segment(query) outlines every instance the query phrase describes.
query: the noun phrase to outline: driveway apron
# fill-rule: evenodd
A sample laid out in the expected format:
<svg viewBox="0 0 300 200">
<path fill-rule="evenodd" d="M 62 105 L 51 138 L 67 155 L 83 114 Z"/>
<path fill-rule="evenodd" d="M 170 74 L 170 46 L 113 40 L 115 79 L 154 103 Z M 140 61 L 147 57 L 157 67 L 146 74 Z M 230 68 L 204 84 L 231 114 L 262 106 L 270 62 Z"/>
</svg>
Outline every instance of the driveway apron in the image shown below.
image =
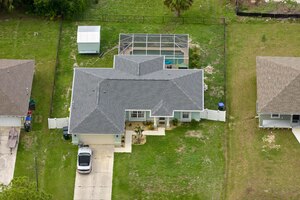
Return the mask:
<svg viewBox="0 0 300 200">
<path fill-rule="evenodd" d="M 92 172 L 89 174 L 80 174 L 76 171 L 76 176 L 74 192 L 74 200 L 111 200 L 112 188 L 113 169 L 114 153 L 114 145 L 90 145 L 90 147 L 93 151 Z"/>
</svg>

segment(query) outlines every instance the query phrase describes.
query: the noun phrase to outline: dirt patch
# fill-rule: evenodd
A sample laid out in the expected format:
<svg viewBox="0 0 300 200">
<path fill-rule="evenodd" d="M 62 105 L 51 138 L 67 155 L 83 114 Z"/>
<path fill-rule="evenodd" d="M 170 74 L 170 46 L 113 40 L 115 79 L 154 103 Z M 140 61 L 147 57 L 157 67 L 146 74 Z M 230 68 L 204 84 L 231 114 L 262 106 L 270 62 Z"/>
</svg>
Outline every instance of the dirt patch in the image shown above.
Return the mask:
<svg viewBox="0 0 300 200">
<path fill-rule="evenodd" d="M 185 134 L 185 137 L 190 137 L 197 138 L 203 140 L 209 139 L 207 136 L 203 135 L 203 134 L 200 130 L 190 130 L 189 132 L 188 130 Z"/>
<path fill-rule="evenodd" d="M 204 68 L 205 73 L 209 74 L 213 74 L 214 70 L 214 67 L 210 65 L 208 65 L 208 66 Z"/>
<path fill-rule="evenodd" d="M 270 150 L 277 150 L 277 151 L 281 148 L 279 147 L 281 146 L 276 144 L 276 140 L 275 136 L 272 132 L 268 135 L 265 135 L 262 139 L 262 140 L 264 144 L 262 147 L 262 151 L 266 152 Z"/>
<path fill-rule="evenodd" d="M 184 151 L 186 147 L 183 145 L 179 147 L 176 149 L 176 152 L 180 153 Z"/>
<path fill-rule="evenodd" d="M 210 165 L 212 163 L 211 159 L 207 156 L 206 156 L 202 158 L 202 164 L 205 165 Z"/>
<path fill-rule="evenodd" d="M 133 135 L 132 138 L 132 144 L 137 145 L 142 145 L 146 143 L 146 137 L 144 134 L 141 138 L 139 142 L 137 135 L 136 137 L 136 135 Z"/>
<path fill-rule="evenodd" d="M 191 48 L 200 48 L 200 45 L 198 43 L 194 42 L 193 41 L 191 37 L 189 37 L 189 41 L 188 41 L 190 49 Z"/>
<path fill-rule="evenodd" d="M 215 98 L 220 98 L 224 96 L 224 91 L 223 87 L 211 87 L 210 90 L 210 96 L 217 97 Z"/>
<path fill-rule="evenodd" d="M 24 148 L 26 149 L 30 149 L 32 147 L 33 141 L 33 137 L 25 134 L 24 135 L 22 139 L 24 142 Z"/>
</svg>

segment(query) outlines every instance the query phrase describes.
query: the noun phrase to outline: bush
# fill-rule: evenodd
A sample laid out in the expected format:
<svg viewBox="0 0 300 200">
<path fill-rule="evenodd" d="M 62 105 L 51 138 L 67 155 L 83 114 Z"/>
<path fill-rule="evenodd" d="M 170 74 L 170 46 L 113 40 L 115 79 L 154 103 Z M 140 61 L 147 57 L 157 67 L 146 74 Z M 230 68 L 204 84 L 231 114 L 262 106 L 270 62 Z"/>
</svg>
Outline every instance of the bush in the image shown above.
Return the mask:
<svg viewBox="0 0 300 200">
<path fill-rule="evenodd" d="M 200 68 L 201 66 L 201 62 L 200 49 L 196 47 L 192 47 L 191 49 L 190 47 L 189 53 L 190 57 L 189 55 L 189 64 L 190 68 L 194 69 L 195 68 Z"/>
<path fill-rule="evenodd" d="M 153 122 L 151 121 L 145 121 L 144 120 L 143 125 L 148 126 L 153 124 Z"/>
<path fill-rule="evenodd" d="M 149 124 L 148 127 L 149 130 L 154 130 L 155 129 L 153 124 Z"/>
<path fill-rule="evenodd" d="M 190 123 L 190 126 L 193 127 L 197 127 L 199 124 L 199 122 L 194 119 L 192 119 Z"/>
<path fill-rule="evenodd" d="M 92 0 L 54 0 L 56 1 L 50 0 L 18 0 L 14 3 L 19 7 L 21 7 L 35 14 L 44 16 L 49 18 L 52 19 L 56 17 L 63 16 L 67 18 L 70 18 L 83 14 L 86 9 L 90 4 Z"/>
<path fill-rule="evenodd" d="M 176 126 L 178 125 L 178 119 L 177 118 L 173 118 L 172 123 L 175 127 Z"/>
</svg>

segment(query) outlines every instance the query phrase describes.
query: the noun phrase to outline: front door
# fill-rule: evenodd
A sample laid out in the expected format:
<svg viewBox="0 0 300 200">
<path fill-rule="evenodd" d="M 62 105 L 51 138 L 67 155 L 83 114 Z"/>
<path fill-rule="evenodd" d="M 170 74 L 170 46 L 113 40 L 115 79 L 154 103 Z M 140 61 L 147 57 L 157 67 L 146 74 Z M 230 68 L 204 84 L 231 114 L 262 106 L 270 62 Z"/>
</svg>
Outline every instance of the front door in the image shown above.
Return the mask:
<svg viewBox="0 0 300 200">
<path fill-rule="evenodd" d="M 160 124 L 165 124 L 165 117 L 159 117 L 159 121 L 158 119 L 159 123 Z"/>
<path fill-rule="evenodd" d="M 300 121 L 300 115 L 293 115 L 292 119 L 292 123 L 299 123 Z"/>
</svg>

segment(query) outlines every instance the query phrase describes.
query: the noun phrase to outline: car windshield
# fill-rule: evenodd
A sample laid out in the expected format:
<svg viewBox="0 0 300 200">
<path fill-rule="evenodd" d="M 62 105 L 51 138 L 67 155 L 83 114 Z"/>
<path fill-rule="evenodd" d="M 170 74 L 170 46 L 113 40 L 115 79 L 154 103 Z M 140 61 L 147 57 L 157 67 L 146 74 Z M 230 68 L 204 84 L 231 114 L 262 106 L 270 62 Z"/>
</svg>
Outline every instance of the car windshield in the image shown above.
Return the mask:
<svg viewBox="0 0 300 200">
<path fill-rule="evenodd" d="M 84 153 L 81 154 L 80 153 L 78 157 L 79 161 L 79 166 L 89 166 L 90 162 L 90 154 Z"/>
</svg>

